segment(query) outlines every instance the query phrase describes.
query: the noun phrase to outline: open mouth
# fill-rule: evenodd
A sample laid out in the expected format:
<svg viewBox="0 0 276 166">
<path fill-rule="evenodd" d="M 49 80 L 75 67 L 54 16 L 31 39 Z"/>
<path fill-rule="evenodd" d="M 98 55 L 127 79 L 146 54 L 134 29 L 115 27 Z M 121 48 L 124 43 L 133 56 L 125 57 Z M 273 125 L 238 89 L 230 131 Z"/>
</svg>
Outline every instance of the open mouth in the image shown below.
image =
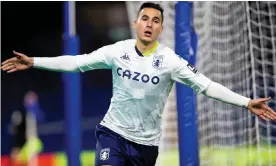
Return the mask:
<svg viewBox="0 0 276 166">
<path fill-rule="evenodd" d="M 145 36 L 150 37 L 152 34 L 153 33 L 149 31 L 145 31 Z"/>
</svg>

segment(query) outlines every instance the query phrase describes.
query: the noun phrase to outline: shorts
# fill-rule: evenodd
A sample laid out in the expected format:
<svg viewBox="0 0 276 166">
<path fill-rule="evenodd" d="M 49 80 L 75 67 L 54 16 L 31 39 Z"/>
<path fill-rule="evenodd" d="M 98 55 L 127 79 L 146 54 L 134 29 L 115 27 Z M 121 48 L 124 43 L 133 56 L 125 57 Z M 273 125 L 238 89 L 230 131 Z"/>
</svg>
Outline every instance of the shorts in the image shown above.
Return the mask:
<svg viewBox="0 0 276 166">
<path fill-rule="evenodd" d="M 97 140 L 96 149 L 95 166 L 107 165 L 116 166 L 154 166 L 156 162 L 158 155 L 158 146 L 150 146 L 138 144 L 130 141 L 124 138 L 118 134 L 104 126 L 97 124 L 95 134 Z"/>
</svg>

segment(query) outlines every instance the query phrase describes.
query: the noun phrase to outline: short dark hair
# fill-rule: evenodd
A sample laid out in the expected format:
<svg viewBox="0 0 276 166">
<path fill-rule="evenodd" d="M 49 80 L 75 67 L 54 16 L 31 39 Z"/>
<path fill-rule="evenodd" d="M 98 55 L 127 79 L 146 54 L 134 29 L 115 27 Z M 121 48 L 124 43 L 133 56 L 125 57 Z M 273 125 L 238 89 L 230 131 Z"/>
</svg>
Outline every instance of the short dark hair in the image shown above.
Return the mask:
<svg viewBox="0 0 276 166">
<path fill-rule="evenodd" d="M 163 23 L 164 22 L 164 18 L 163 13 L 164 9 L 162 8 L 160 4 L 158 4 L 150 2 L 146 2 L 142 4 L 138 12 L 137 17 L 141 11 L 145 8 L 153 8 L 159 11 L 160 11 L 161 15 L 161 20 L 162 18 L 161 22 Z"/>
</svg>

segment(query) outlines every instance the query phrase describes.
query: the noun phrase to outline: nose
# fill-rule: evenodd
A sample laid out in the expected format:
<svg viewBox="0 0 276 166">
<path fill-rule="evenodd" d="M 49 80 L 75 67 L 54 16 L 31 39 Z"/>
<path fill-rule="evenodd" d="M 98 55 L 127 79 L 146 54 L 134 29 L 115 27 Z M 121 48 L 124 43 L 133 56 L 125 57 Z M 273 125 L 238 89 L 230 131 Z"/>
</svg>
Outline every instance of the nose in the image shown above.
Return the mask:
<svg viewBox="0 0 276 166">
<path fill-rule="evenodd" d="M 150 21 L 147 22 L 147 27 L 152 27 L 152 22 Z"/>
</svg>

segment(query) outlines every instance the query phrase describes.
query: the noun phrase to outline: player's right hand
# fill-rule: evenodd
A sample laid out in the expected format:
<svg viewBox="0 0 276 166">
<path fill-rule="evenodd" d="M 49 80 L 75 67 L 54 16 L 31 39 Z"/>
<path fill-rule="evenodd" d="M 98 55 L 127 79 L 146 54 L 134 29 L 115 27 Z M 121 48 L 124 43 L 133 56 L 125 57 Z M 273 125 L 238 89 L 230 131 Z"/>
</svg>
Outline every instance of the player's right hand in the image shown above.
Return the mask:
<svg viewBox="0 0 276 166">
<path fill-rule="evenodd" d="M 27 56 L 21 53 L 14 51 L 13 50 L 13 54 L 17 56 L 6 60 L 3 62 L 2 63 L 1 69 L 4 71 L 7 71 L 7 73 L 11 73 L 16 71 L 25 70 L 33 66 L 33 58 Z"/>
</svg>

